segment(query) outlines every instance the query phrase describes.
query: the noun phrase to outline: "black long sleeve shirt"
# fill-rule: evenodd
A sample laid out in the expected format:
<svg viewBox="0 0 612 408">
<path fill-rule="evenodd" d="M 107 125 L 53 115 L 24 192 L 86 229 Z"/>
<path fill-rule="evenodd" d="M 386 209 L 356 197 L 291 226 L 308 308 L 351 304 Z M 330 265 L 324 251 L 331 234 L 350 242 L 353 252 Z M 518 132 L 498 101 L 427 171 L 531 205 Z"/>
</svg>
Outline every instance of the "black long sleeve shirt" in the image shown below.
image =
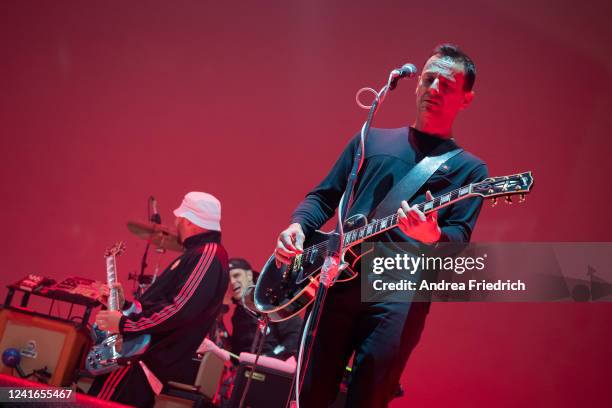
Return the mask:
<svg viewBox="0 0 612 408">
<path fill-rule="evenodd" d="M 451 139 L 442 139 L 419 131 L 413 128 L 403 128 L 395 129 L 371 129 L 366 144 L 364 161 L 354 188 L 353 202 L 347 216 L 362 214 L 369 218 L 393 186 L 405 176 L 414 166 L 435 149 L 436 154 L 442 154 L 459 146 Z M 300 224 L 307 236 L 322 225 L 333 216 L 344 191 L 355 153 L 360 143 L 360 137 L 358 133 L 349 143 L 329 173 L 318 186 L 309 192 L 293 213 L 291 222 Z M 425 202 L 425 193 L 428 189 L 435 195 L 441 195 L 467 184 L 480 181 L 487 177 L 488 171 L 483 161 L 464 150 L 450 159 L 436 171 L 414 196 L 410 204 Z M 438 220 L 442 233 L 440 241 L 461 242 L 469 241 L 483 201 L 477 197 L 460 201 L 439 210 Z M 399 242 L 412 240 L 395 227 L 376 239 L 382 241 Z"/>
</svg>

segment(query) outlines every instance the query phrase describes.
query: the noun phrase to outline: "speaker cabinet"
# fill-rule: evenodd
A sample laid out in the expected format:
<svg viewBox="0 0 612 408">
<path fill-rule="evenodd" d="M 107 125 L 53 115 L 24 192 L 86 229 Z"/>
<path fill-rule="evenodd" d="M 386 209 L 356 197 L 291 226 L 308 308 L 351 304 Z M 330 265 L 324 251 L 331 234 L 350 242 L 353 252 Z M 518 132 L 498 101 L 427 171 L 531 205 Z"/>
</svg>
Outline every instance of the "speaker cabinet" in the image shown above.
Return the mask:
<svg viewBox="0 0 612 408">
<path fill-rule="evenodd" d="M 293 376 L 267 367 L 258 366 L 253 376 L 245 402 L 245 407 L 258 408 L 284 408 L 289 396 L 292 382 Z M 244 390 L 249 376 L 251 372 L 251 365 L 241 361 L 235 380 L 229 406 L 231 408 L 238 408 Z"/>
<path fill-rule="evenodd" d="M 15 348 L 21 352 L 21 366 L 24 372 L 28 374 L 35 370 L 46 368 L 51 375 L 49 384 L 56 386 L 69 386 L 73 378 L 73 374 L 90 344 L 89 335 L 85 329 L 77 330 L 74 324 L 10 309 L 1 309 L 0 314 L 0 353 L 9 348 Z M 18 375 L 13 369 L 0 363 L 0 373 Z"/>
</svg>

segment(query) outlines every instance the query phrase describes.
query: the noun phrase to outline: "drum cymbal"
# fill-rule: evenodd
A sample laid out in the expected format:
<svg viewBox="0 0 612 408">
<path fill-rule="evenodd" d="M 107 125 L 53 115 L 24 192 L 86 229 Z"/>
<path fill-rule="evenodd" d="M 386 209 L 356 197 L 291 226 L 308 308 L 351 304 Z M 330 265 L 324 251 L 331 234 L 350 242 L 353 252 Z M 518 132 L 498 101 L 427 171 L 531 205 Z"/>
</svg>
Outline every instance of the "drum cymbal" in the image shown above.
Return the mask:
<svg viewBox="0 0 612 408">
<path fill-rule="evenodd" d="M 150 240 L 152 245 L 165 249 L 179 252 L 183 252 L 184 248 L 178 241 L 177 231 L 172 228 L 163 225 L 150 222 L 145 222 L 129 221 L 127 224 L 129 231 L 140 238 L 146 240 Z"/>
</svg>

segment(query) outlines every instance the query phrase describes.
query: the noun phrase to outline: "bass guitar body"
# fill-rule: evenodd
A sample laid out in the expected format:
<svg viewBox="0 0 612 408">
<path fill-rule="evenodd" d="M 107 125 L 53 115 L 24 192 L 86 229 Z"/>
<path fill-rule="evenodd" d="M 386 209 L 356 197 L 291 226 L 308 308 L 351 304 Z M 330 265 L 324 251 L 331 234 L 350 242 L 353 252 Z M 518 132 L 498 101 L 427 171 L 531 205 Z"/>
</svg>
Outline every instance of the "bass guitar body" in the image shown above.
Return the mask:
<svg viewBox="0 0 612 408">
<path fill-rule="evenodd" d="M 151 337 L 149 334 L 140 335 L 133 338 L 126 338 L 116 334 L 112 334 L 98 329 L 94 325 L 94 331 L 96 334 L 95 344 L 90 350 L 85 362 L 87 371 L 92 375 L 96 376 L 109 373 L 124 365 L 129 361 L 142 355 L 149 348 Z"/>
</svg>

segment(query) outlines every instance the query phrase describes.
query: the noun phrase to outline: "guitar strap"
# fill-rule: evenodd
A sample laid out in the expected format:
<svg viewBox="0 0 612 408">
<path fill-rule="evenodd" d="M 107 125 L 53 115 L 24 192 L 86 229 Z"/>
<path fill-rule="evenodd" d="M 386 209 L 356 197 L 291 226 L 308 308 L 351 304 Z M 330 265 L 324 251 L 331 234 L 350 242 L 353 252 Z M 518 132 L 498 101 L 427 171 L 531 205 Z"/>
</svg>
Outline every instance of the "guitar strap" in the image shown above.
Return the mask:
<svg viewBox="0 0 612 408">
<path fill-rule="evenodd" d="M 400 206 L 402 200 L 409 201 L 442 164 L 451 158 L 462 152 L 463 148 L 457 148 L 438 155 L 433 155 L 427 156 L 416 165 L 396 184 L 395 184 L 376 208 L 371 216 L 371 219 L 381 218 L 387 216 L 396 212 Z"/>
</svg>

